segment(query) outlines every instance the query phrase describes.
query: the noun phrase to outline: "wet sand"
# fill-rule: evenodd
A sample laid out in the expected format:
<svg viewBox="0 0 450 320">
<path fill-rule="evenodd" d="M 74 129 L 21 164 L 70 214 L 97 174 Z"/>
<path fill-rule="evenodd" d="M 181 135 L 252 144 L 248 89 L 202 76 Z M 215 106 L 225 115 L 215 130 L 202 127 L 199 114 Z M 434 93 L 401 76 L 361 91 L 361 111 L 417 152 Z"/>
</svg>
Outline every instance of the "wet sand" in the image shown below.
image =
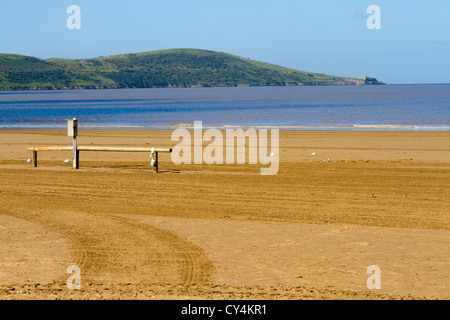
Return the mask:
<svg viewBox="0 0 450 320">
<path fill-rule="evenodd" d="M 80 152 L 80 170 L 72 170 L 71 152 L 39 152 L 37 169 L 26 161 L 32 154 L 25 149 L 31 146 L 67 146 L 72 144 L 65 130 L 0 130 L 0 299 L 450 299 L 450 219 L 449 215 L 450 177 L 450 132 L 368 131 L 280 131 L 280 168 L 275 176 L 260 176 L 261 164 L 227 165 L 174 165 L 169 154 L 160 154 L 160 174 L 151 173 L 148 153 Z M 80 145 L 151 147 L 172 147 L 169 130 L 82 130 L 78 139 Z M 66 282 L 71 274 L 65 272 L 70 265 L 79 266 L 81 274 L 81 289 L 68 289 Z M 373 264 L 381 268 L 380 289 L 369 289 L 367 268 Z"/>
</svg>

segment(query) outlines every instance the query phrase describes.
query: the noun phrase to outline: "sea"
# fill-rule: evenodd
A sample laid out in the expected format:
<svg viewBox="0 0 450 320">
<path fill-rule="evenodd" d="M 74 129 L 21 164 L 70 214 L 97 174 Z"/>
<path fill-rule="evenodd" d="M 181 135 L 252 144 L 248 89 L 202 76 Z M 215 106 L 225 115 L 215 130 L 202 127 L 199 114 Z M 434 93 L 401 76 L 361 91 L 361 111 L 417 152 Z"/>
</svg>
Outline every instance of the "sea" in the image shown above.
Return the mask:
<svg viewBox="0 0 450 320">
<path fill-rule="evenodd" d="M 450 84 L 412 85 L 298 86 L 272 87 L 226 87 L 118 89 L 24 91 L 0 91 L 0 129 L 17 128 L 37 128 L 58 129 L 67 127 L 67 119 L 78 118 L 80 128 L 99 129 L 169 129 L 194 126 L 194 121 L 202 121 L 203 128 L 274 128 L 296 130 L 433 130 L 446 131 L 450 130 Z"/>
</svg>

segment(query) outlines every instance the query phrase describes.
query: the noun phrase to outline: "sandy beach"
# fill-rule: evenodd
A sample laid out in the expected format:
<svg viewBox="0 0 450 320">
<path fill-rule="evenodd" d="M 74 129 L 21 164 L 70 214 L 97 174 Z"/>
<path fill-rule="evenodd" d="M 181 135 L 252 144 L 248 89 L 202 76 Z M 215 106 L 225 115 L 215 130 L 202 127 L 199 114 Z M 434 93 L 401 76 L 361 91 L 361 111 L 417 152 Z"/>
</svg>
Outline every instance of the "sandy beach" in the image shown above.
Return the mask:
<svg viewBox="0 0 450 320">
<path fill-rule="evenodd" d="M 450 299 L 450 132 L 415 131 L 280 131 L 279 166 L 278 175 L 260 176 L 261 164 L 209 165 L 205 164 L 177 165 L 172 163 L 170 154 L 160 154 L 160 173 L 152 174 L 148 153 L 81 152 L 79 170 L 72 169 L 71 152 L 39 152 L 37 169 L 26 160 L 32 156 L 25 148 L 35 146 L 69 146 L 72 142 L 65 130 L 24 130 L 2 129 L 0 136 L 0 299 L 425 299 Z M 173 147 L 176 143 L 170 140 L 171 130 L 80 130 L 79 145 L 138 147 Z M 69 289 L 67 268 L 72 265 L 79 266 L 81 289 Z M 377 265 L 381 272 L 379 289 L 368 289 L 368 266 Z"/>
</svg>

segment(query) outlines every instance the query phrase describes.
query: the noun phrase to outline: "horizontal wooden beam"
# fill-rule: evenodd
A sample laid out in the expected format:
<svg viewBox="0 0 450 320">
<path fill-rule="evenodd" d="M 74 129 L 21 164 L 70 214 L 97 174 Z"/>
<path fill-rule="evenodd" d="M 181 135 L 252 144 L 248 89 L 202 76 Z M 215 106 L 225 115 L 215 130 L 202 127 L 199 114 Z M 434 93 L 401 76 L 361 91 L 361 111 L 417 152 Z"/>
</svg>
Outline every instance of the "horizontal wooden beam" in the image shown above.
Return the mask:
<svg viewBox="0 0 450 320">
<path fill-rule="evenodd" d="M 173 149 L 169 148 L 146 148 L 124 147 L 111 147 L 91 146 L 79 146 L 76 148 L 80 151 L 100 151 L 121 152 L 150 152 L 155 151 L 153 152 L 171 153 Z"/>
<path fill-rule="evenodd" d="M 113 147 L 91 146 L 77 146 L 77 151 L 98 151 L 121 152 L 150 152 L 155 151 L 153 152 L 171 153 L 173 148 L 145 148 L 123 147 Z M 73 146 L 67 147 L 31 147 L 27 148 L 27 151 L 73 151 Z"/>
<path fill-rule="evenodd" d="M 29 147 L 28 146 L 27 151 L 73 151 L 73 147 L 71 146 L 69 147 Z"/>
</svg>

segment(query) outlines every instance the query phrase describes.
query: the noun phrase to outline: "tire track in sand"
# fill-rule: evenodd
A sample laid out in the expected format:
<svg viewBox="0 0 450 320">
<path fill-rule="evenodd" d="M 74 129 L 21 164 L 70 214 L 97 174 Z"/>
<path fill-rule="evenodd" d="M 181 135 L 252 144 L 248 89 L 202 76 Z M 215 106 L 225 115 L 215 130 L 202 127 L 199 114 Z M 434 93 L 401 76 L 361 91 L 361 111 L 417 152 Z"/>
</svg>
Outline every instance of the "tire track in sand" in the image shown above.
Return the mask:
<svg viewBox="0 0 450 320">
<path fill-rule="evenodd" d="M 212 264 L 207 258 L 202 249 L 165 230 L 154 227 L 147 224 L 144 225 L 132 219 L 127 218 L 123 216 L 113 216 L 112 218 L 123 223 L 128 225 L 134 229 L 138 228 L 157 236 L 157 238 L 170 244 L 180 257 L 183 266 L 179 270 L 181 275 L 183 284 L 187 285 L 208 283 L 209 277 L 212 270 Z"/>
<path fill-rule="evenodd" d="M 129 291 L 133 291 L 133 285 L 145 286 L 154 284 L 163 285 L 181 285 L 185 286 L 207 284 L 212 270 L 212 265 L 203 251 L 197 247 L 167 231 L 134 221 L 123 216 L 115 216 L 111 215 L 60 210 L 33 210 L 26 208 L 6 208 L 2 213 L 34 223 L 55 234 L 67 243 L 72 255 L 72 260 L 67 262 L 67 266 L 74 264 L 80 266 L 82 287 L 96 288 L 100 291 L 123 286 Z M 56 286 L 47 290 L 60 288 L 69 275 L 64 268 L 59 278 L 55 279 Z"/>
</svg>

